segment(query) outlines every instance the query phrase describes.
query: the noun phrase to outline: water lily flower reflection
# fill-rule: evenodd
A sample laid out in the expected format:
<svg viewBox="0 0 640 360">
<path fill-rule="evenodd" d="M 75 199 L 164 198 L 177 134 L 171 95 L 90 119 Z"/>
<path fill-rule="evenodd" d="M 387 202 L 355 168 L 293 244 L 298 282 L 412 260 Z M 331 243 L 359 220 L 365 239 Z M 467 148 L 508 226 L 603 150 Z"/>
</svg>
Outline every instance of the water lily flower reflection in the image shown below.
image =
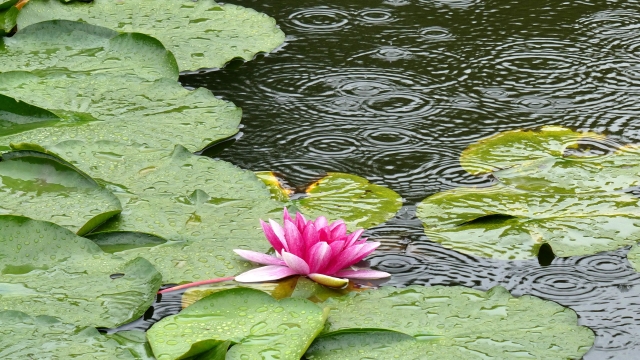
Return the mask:
<svg viewBox="0 0 640 360">
<path fill-rule="evenodd" d="M 376 279 L 390 277 L 389 273 L 367 269 L 355 269 L 350 267 L 372 253 L 381 244 L 377 242 L 367 242 L 367 238 L 360 238 L 363 230 L 358 231 L 348 234 L 343 220 L 338 220 L 329 224 L 326 218 L 321 216 L 314 221 L 306 220 L 303 215 L 298 212 L 293 220 L 285 207 L 283 218 L 283 226 L 270 219 L 268 224 L 261 220 L 261 224 L 266 237 L 276 252 L 276 256 L 269 255 L 252 251 L 239 249 L 233 250 L 239 255 L 246 259 L 266 266 L 251 270 L 236 276 L 235 280 L 239 282 L 259 282 L 275 280 L 294 275 L 304 275 L 321 284 L 333 287 L 341 287 L 347 284 L 350 279 Z"/>
</svg>

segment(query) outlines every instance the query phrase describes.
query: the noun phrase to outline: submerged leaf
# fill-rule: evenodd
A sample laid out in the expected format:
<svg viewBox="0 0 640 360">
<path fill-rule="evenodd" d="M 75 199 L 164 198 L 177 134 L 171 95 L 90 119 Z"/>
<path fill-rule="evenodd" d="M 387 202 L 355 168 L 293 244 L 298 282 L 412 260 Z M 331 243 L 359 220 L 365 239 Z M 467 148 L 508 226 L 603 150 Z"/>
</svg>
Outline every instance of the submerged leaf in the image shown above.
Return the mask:
<svg viewBox="0 0 640 360">
<path fill-rule="evenodd" d="M 141 359 L 136 357 L 126 348 L 119 346 L 117 342 L 102 335 L 94 328 L 85 328 L 63 323 L 58 319 L 48 316 L 41 316 L 33 317 L 19 311 L 1 311 L 0 316 L 0 358 L 5 359 L 64 359 L 79 358 L 107 360 L 116 359 Z"/>
<path fill-rule="evenodd" d="M 321 332 L 327 316 L 321 308 L 307 300 L 290 298 L 278 301 L 261 291 L 243 288 L 238 288 L 214 293 L 190 306 L 177 315 L 167 317 L 156 323 L 146 334 L 156 356 L 163 359 L 180 359 L 198 355 L 213 350 L 224 354 L 229 343 L 232 344 L 227 355 L 220 358 L 233 359 L 253 359 L 269 357 L 284 360 L 299 360 L 313 340 Z"/>
<path fill-rule="evenodd" d="M 84 326 L 115 327 L 130 321 L 142 315 L 152 303 L 161 283 L 161 276 L 149 262 L 142 258 L 126 261 L 121 258 L 105 253 L 90 240 L 79 237 L 68 230 L 51 223 L 21 217 L 0 215 L 2 234 L 0 241 L 0 309 L 22 311 L 32 315 L 49 315 L 57 317 L 63 321 Z"/>
<path fill-rule="evenodd" d="M 307 358 L 320 359 L 339 359 L 356 358 L 389 359 L 400 356 L 412 359 L 434 358 L 441 359 L 453 359 L 474 358 L 480 355 L 489 358 L 509 358 L 526 357 L 544 359 L 577 359 L 586 353 L 594 343 L 594 334 L 589 328 L 578 326 L 576 313 L 553 302 L 530 296 L 513 297 L 503 288 L 497 287 L 485 292 L 462 287 L 435 286 L 431 287 L 411 286 L 403 289 L 388 287 L 357 293 L 352 293 L 340 298 L 332 298 L 322 304 L 330 308 L 327 330 L 314 343 L 307 353 Z"/>
<path fill-rule="evenodd" d="M 85 234 L 122 210 L 119 200 L 109 191 L 101 187 L 91 178 L 53 157 L 34 152 L 11 152 L 3 155 L 0 164 L 0 214 L 25 216 L 35 219 L 49 221 L 69 229 L 81 235 Z"/>
<path fill-rule="evenodd" d="M 57 0 L 31 0 L 18 17 L 18 25 L 20 29 L 32 24 L 48 20 L 61 19 L 86 22 L 124 32 L 138 32 L 152 36 L 160 40 L 176 57 L 181 71 L 205 68 L 220 68 L 235 57 L 250 60 L 259 52 L 270 52 L 283 43 L 285 39 L 284 33 L 276 26 L 275 20 L 254 10 L 230 4 L 220 5 L 211 0 L 192 1 L 188 0 L 163 1 L 133 0 L 117 2 L 106 0 L 95 0 L 89 4 L 82 3 L 62 4 Z"/>
</svg>

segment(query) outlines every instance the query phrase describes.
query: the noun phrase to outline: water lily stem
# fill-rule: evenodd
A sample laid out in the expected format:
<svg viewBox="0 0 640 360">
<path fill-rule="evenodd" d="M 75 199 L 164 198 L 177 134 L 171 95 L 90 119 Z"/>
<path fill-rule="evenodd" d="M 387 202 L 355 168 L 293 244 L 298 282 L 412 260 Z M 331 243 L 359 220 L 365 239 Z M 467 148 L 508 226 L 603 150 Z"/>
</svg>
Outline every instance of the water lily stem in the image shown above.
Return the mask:
<svg viewBox="0 0 640 360">
<path fill-rule="evenodd" d="M 235 277 L 223 277 L 225 278 L 220 278 L 212 279 L 196 282 L 194 282 L 173 287 L 162 290 L 157 293 L 159 294 L 164 294 L 170 292 L 184 289 L 198 286 L 216 283 L 227 281 L 230 281 L 235 279 Z"/>
</svg>

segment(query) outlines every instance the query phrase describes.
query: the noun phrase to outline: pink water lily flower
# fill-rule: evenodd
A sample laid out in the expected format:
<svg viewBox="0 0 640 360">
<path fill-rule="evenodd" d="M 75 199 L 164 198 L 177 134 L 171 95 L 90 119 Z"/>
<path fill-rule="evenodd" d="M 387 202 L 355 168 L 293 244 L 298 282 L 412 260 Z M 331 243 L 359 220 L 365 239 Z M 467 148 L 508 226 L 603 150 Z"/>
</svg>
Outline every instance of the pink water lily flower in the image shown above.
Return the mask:
<svg viewBox="0 0 640 360">
<path fill-rule="evenodd" d="M 235 249 L 236 253 L 246 259 L 266 266 L 251 270 L 236 276 L 235 280 L 239 282 L 259 282 L 276 280 L 293 275 L 301 275 L 306 276 L 321 284 L 333 287 L 341 287 L 347 284 L 350 279 L 376 279 L 390 277 L 389 273 L 368 269 L 357 269 L 351 267 L 373 252 L 381 244 L 377 242 L 367 242 L 367 238 L 359 238 L 364 230 L 359 230 L 349 234 L 343 220 L 338 220 L 330 224 L 325 217 L 321 216 L 314 221 L 306 220 L 303 215 L 298 212 L 293 220 L 285 207 L 283 218 L 283 226 L 270 219 L 268 223 L 260 221 L 266 237 L 276 252 L 275 256 L 247 250 Z"/>
</svg>

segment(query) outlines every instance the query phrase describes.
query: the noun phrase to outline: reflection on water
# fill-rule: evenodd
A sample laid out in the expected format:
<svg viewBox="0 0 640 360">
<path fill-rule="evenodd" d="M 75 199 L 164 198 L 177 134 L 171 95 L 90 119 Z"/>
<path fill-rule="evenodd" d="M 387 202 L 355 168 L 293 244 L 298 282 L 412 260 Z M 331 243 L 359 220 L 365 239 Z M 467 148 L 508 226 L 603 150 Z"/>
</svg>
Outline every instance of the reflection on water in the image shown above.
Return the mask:
<svg viewBox="0 0 640 360">
<path fill-rule="evenodd" d="M 640 277 L 625 261 L 626 250 L 575 258 L 556 258 L 546 268 L 533 261 L 512 262 L 482 259 L 459 254 L 427 240 L 411 206 L 432 193 L 463 185 L 489 184 L 489 180 L 468 175 L 459 167 L 458 155 L 468 144 L 501 131 L 552 124 L 606 133 L 619 142 L 640 142 L 640 9 L 639 1 L 588 0 L 567 2 L 502 0 L 418 0 L 354 1 L 281 0 L 277 1 L 233 0 L 236 4 L 251 7 L 275 17 L 289 38 L 287 45 L 277 52 L 248 63 L 235 63 L 223 70 L 182 76 L 185 87 L 204 87 L 244 108 L 243 137 L 218 156 L 247 169 L 280 171 L 293 183 L 305 184 L 327 171 L 350 172 L 394 189 L 406 199 L 407 207 L 392 221 L 369 232 L 371 236 L 385 245 L 370 261 L 375 267 L 395 274 L 390 284 L 459 284 L 483 289 L 502 284 L 517 295 L 530 294 L 559 302 L 578 311 L 582 324 L 592 327 L 598 335 L 595 346 L 585 359 L 631 359 L 640 349 Z"/>
</svg>

